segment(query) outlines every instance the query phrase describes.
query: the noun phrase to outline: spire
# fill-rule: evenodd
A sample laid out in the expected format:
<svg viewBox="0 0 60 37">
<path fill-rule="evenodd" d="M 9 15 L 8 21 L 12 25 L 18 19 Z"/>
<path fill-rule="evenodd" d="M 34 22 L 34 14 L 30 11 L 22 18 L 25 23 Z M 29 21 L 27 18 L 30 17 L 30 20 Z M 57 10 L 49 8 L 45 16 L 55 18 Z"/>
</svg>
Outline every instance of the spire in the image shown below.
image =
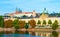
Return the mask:
<svg viewBox="0 0 60 37">
<path fill-rule="evenodd" d="M 18 8 L 16 6 L 16 13 L 18 13 Z"/>
<path fill-rule="evenodd" d="M 32 11 L 35 12 L 35 10 Z"/>
<path fill-rule="evenodd" d="M 22 11 L 19 7 L 19 12 L 23 12 Z"/>
<path fill-rule="evenodd" d="M 48 13 L 48 11 L 46 9 L 45 7 L 42 13 Z"/>
<path fill-rule="evenodd" d="M 46 8 L 44 8 L 44 11 L 46 11 Z"/>
<path fill-rule="evenodd" d="M 42 15 L 45 15 L 46 11 L 46 9 L 45 7 L 42 13 Z"/>
<path fill-rule="evenodd" d="M 16 11 L 17 13 L 18 9 L 16 6 Z"/>
</svg>

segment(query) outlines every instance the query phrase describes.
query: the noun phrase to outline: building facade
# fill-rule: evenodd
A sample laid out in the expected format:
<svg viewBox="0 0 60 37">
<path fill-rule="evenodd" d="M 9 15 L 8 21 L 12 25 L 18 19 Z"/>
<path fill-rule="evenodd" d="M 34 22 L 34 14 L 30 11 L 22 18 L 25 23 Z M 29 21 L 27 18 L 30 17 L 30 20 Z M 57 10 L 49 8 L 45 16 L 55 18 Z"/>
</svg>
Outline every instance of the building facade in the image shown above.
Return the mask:
<svg viewBox="0 0 60 37">
<path fill-rule="evenodd" d="M 46 25 L 48 25 L 48 21 L 51 20 L 52 22 L 53 23 L 56 19 L 58 21 L 58 25 L 60 25 L 60 17 L 49 17 L 49 15 L 44 13 L 49 11 L 45 11 L 47 10 L 45 8 L 44 11 L 43 11 L 41 16 L 40 14 L 38 18 L 32 18 L 24 19 L 20 19 L 18 20 L 22 20 L 26 22 L 27 22 L 32 19 L 34 19 L 36 21 L 36 25 L 39 25 L 37 23 L 39 19 L 41 22 L 41 24 L 42 26 L 43 20 L 46 20 Z M 13 16 L 18 17 L 22 17 L 24 15 L 30 17 L 31 16 L 35 17 L 36 15 L 36 13 L 34 9 L 33 12 L 21 12 L 23 11 L 19 12 L 17 9 L 15 13 L 11 13 L 7 15 L 12 17 L 11 18 L 5 19 L 4 18 L 5 21 L 9 19 L 14 20 L 17 18 L 12 18 Z"/>
</svg>

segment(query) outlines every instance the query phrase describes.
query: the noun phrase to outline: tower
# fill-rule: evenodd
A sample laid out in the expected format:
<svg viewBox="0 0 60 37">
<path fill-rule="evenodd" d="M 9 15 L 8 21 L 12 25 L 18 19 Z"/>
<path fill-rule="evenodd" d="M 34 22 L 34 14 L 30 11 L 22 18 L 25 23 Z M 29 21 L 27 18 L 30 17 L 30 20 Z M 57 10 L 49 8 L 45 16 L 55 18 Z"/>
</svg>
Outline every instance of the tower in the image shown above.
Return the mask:
<svg viewBox="0 0 60 37">
<path fill-rule="evenodd" d="M 15 11 L 16 14 L 19 13 L 17 6 L 16 8 L 16 13 Z"/>
<path fill-rule="evenodd" d="M 36 15 L 36 13 L 34 9 L 33 11 L 33 17 L 37 16 Z"/>
<path fill-rule="evenodd" d="M 22 13 L 22 11 L 19 7 L 19 12 Z"/>
<path fill-rule="evenodd" d="M 48 12 L 45 7 L 42 13 L 41 18 L 44 19 L 48 17 L 47 12 Z"/>
</svg>

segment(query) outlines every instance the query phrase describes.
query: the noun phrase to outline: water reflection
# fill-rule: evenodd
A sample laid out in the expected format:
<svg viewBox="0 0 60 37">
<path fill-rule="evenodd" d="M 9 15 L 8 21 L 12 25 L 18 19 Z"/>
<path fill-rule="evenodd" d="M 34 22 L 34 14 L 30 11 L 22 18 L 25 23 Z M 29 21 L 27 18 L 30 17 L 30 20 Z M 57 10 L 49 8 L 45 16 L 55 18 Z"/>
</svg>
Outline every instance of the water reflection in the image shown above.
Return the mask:
<svg viewBox="0 0 60 37">
<path fill-rule="evenodd" d="M 42 32 L 44 31 L 38 32 L 34 32 L 22 31 L 17 31 L 13 32 L 0 32 L 0 37 L 60 37 L 59 33 L 60 35 L 60 33 L 55 31 L 51 32 Z"/>
<path fill-rule="evenodd" d="M 52 32 L 52 37 L 58 37 L 58 33 L 55 31 Z"/>
<path fill-rule="evenodd" d="M 3 33 L 4 34 L 5 33 L 1 32 L 0 33 L 0 37 L 4 37 Z"/>
</svg>

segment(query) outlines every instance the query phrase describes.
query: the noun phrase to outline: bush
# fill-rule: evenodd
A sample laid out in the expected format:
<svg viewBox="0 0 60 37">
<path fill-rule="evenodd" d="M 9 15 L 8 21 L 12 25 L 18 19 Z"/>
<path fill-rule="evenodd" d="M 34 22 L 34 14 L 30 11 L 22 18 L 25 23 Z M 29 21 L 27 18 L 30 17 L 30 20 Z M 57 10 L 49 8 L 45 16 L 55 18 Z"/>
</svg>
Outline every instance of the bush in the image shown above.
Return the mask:
<svg viewBox="0 0 60 37">
<path fill-rule="evenodd" d="M 42 21 L 38 20 L 37 24 L 41 24 L 41 22 Z"/>
<path fill-rule="evenodd" d="M 0 27 L 4 27 L 4 20 L 3 16 L 0 16 Z"/>
<path fill-rule="evenodd" d="M 13 27 L 17 28 L 15 29 L 19 28 L 19 20 L 17 19 L 16 18 L 13 22 Z"/>
<path fill-rule="evenodd" d="M 24 28 L 28 29 L 29 27 L 28 23 L 26 23 L 24 27 Z"/>
<path fill-rule="evenodd" d="M 52 25 L 52 29 L 55 30 L 58 28 L 58 21 L 56 19 L 55 21 Z"/>
<path fill-rule="evenodd" d="M 43 26 L 47 25 L 46 24 L 46 20 L 43 20 Z"/>
<path fill-rule="evenodd" d="M 49 26 L 51 26 L 52 22 L 50 19 L 48 22 Z"/>
</svg>

